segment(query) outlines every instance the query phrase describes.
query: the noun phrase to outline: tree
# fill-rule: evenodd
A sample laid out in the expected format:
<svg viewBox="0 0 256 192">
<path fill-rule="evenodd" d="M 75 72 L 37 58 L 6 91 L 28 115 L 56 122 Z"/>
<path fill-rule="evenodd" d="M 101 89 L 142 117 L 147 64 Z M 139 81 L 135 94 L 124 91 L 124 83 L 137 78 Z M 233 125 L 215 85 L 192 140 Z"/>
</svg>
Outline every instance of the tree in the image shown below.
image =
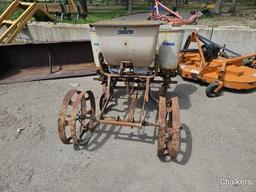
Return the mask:
<svg viewBox="0 0 256 192">
<path fill-rule="evenodd" d="M 223 1 L 225 0 L 216 0 L 216 3 L 214 11 L 215 14 L 220 15 L 221 14 L 221 10 L 223 5 Z"/>
<path fill-rule="evenodd" d="M 132 14 L 133 12 L 133 0 L 128 0 L 128 14 Z"/>
<path fill-rule="evenodd" d="M 230 12 L 234 13 L 236 8 L 237 2 L 237 0 L 232 0 L 232 2 L 228 12 Z"/>
<path fill-rule="evenodd" d="M 84 18 L 85 19 L 87 17 L 88 13 L 87 0 L 79 0 L 81 7 L 83 15 L 82 13 L 82 15 Z"/>
</svg>

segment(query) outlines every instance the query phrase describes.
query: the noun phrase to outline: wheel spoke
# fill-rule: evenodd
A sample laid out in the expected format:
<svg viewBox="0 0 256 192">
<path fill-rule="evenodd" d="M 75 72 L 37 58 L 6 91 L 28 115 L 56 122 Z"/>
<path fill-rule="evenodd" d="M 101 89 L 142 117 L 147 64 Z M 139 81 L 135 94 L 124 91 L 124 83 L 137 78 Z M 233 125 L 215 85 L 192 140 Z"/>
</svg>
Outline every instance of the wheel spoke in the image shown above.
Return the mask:
<svg viewBox="0 0 256 192">
<path fill-rule="evenodd" d="M 85 133 L 86 135 L 88 131 L 93 132 L 92 127 L 93 129 L 95 117 L 95 101 L 93 93 L 89 91 L 85 92 L 83 92 L 76 90 L 70 90 L 65 97 L 59 114 L 58 127 L 60 138 L 64 144 L 66 144 L 71 143 L 71 139 L 75 145 L 80 145 L 82 142 L 84 145 L 83 136 Z M 69 126 L 70 136 L 71 137 L 67 138 L 65 130 L 65 126 Z M 92 134 L 88 134 L 85 139 L 88 140 L 88 136 Z M 72 101 L 73 96 L 74 97 L 75 97 L 74 101 Z M 90 109 L 88 109 L 88 106 L 90 106 Z M 68 110 L 69 107 L 72 110 Z M 89 103 L 89 105 L 86 104 Z M 77 95 L 76 97 L 74 96 Z"/>
<path fill-rule="evenodd" d="M 70 104 L 73 96 L 76 95 L 77 91 L 73 89 L 69 91 L 64 98 L 64 99 L 61 106 L 58 117 L 58 130 L 59 136 L 61 140 L 64 144 L 70 144 L 70 138 L 66 136 L 66 126 L 69 126 L 70 124 L 70 118 L 71 116 L 69 112 L 68 113 L 68 108 L 69 106 L 73 107 Z"/>
</svg>

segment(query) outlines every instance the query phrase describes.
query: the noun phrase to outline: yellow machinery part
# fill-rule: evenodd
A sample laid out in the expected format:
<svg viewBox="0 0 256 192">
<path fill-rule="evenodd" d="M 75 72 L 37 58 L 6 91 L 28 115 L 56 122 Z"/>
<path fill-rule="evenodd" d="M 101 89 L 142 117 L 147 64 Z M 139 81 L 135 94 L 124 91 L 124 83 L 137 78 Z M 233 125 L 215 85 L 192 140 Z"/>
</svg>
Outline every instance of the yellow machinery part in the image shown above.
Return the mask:
<svg viewBox="0 0 256 192">
<path fill-rule="evenodd" d="M 0 18 L 0 27 L 1 27 L 6 24 L 7 28 L 4 32 L 0 37 L 0 44 L 8 44 L 12 42 L 15 38 L 18 33 L 19 33 L 30 18 L 34 16 L 36 20 L 47 21 L 54 21 L 54 19 L 44 10 L 39 6 L 37 2 L 30 3 L 28 2 L 21 2 L 17 0 L 14 0 L 9 6 L 1 15 Z M 15 20 L 11 20 L 12 15 L 19 9 L 23 9 L 25 11 Z"/>
</svg>

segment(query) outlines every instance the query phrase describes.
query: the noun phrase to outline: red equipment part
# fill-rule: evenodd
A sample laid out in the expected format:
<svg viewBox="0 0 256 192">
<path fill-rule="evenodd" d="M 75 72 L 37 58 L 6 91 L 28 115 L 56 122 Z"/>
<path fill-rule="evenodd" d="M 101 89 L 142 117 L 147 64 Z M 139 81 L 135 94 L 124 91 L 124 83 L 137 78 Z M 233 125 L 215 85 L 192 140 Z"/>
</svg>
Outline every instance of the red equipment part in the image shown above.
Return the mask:
<svg viewBox="0 0 256 192">
<path fill-rule="evenodd" d="M 188 19 L 184 19 L 179 13 L 172 10 L 167 7 L 160 2 L 161 1 L 155 0 L 155 5 L 153 9 L 151 14 L 150 15 L 149 19 L 157 20 L 161 20 L 166 22 L 171 25 L 179 25 L 188 24 L 192 24 L 196 22 L 197 22 L 198 18 L 200 18 L 202 14 L 198 13 L 193 13 Z M 166 13 L 165 14 L 161 14 L 159 10 L 159 7 L 163 9 Z M 173 16 L 168 16 L 171 14 Z"/>
</svg>

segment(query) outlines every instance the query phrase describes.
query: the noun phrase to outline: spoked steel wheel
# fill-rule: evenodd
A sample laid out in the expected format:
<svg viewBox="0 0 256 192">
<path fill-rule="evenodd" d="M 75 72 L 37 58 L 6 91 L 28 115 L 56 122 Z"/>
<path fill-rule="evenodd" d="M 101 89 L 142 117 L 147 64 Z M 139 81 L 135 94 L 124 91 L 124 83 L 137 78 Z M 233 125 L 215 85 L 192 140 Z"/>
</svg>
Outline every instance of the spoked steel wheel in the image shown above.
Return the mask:
<svg viewBox="0 0 256 192">
<path fill-rule="evenodd" d="M 167 147 L 168 153 L 171 157 L 172 159 L 176 159 L 180 146 L 180 115 L 178 97 L 175 97 L 171 99 L 171 102 L 168 102 L 168 108 L 167 112 L 168 112 L 167 116 L 168 116 L 167 120 L 168 124 L 167 127 L 169 135 L 169 137 L 167 143 Z"/>
<path fill-rule="evenodd" d="M 179 111 L 179 107 L 178 98 L 176 97 L 172 98 L 171 100 L 167 102 L 165 97 L 164 96 L 160 96 L 159 101 L 159 126 L 160 124 L 158 131 L 158 155 L 161 159 L 163 156 L 167 162 L 171 159 L 176 159 L 179 150 L 180 144 L 180 126 Z"/>
<path fill-rule="evenodd" d="M 90 91 L 82 92 L 82 91 L 71 89 L 66 95 L 64 99 L 59 113 L 58 122 L 58 130 L 61 141 L 65 144 L 69 144 L 72 143 L 78 145 L 82 145 L 87 144 L 94 130 L 94 125 L 96 120 L 95 117 L 95 101 L 93 93 Z"/>
</svg>

